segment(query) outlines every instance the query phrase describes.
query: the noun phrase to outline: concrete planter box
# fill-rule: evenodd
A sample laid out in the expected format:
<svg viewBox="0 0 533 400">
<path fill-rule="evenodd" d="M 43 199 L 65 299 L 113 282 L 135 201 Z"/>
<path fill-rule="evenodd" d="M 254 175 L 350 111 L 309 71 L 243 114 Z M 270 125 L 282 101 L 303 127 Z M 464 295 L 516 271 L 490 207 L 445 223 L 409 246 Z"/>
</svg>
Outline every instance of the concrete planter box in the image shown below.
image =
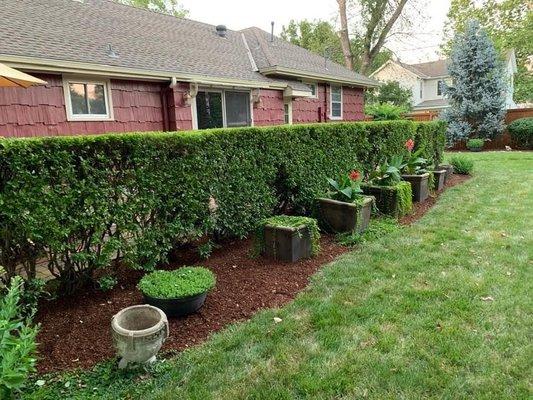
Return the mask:
<svg viewBox="0 0 533 400">
<path fill-rule="evenodd" d="M 418 175 L 402 175 L 402 179 L 410 183 L 412 188 L 413 197 L 413 201 L 418 202 L 422 202 L 426 200 L 429 196 L 429 189 L 428 185 L 429 179 L 429 173 Z"/>
<path fill-rule="evenodd" d="M 440 191 L 444 189 L 444 187 L 446 176 L 446 170 L 435 170 L 437 171 L 433 171 L 434 177 L 434 188 L 436 191 Z"/>
<path fill-rule="evenodd" d="M 318 198 L 321 225 L 328 231 L 336 233 L 355 232 L 362 233 L 367 229 L 370 219 L 372 208 L 373 198 L 369 197 L 365 197 L 363 204 L 359 205 L 352 203 L 339 201 L 331 199 L 323 198 Z"/>
<path fill-rule="evenodd" d="M 400 208 L 398 188 L 395 186 L 382 186 L 363 184 L 361 187 L 365 195 L 373 196 L 377 209 L 379 213 L 392 216 L 396 218 L 400 217 L 403 215 Z"/>
<path fill-rule="evenodd" d="M 453 166 L 449 164 L 439 164 L 436 169 L 441 170 L 446 170 L 445 180 L 445 184 L 448 181 L 454 172 Z"/>
<path fill-rule="evenodd" d="M 312 242 L 309 230 L 305 225 L 296 228 L 288 227 L 282 227 L 266 225 L 264 228 L 264 244 L 263 255 L 269 258 L 289 262 L 294 262 L 300 259 L 312 257 Z"/>
<path fill-rule="evenodd" d="M 158 308 L 164 311 L 167 316 L 172 317 L 180 317 L 195 313 L 202 307 L 209 292 L 207 292 L 196 295 L 187 297 L 168 299 L 154 298 L 143 293 L 144 298 L 146 303 L 150 305 Z"/>
</svg>

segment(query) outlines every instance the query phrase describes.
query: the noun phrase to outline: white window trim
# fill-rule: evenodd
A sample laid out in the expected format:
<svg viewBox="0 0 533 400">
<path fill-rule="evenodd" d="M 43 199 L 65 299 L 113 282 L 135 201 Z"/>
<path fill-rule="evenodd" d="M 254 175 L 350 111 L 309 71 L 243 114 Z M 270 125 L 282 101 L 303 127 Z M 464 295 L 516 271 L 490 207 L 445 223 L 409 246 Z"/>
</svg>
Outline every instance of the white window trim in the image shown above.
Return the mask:
<svg viewBox="0 0 533 400">
<path fill-rule="evenodd" d="M 329 98 L 329 119 L 332 120 L 343 120 L 343 89 L 341 85 L 331 85 L 330 83 Z M 341 108 L 341 115 L 340 117 L 334 116 L 332 114 L 332 102 L 333 104 L 332 97 L 332 87 L 338 87 L 340 88 L 341 98 L 340 102 Z"/>
<path fill-rule="evenodd" d="M 62 76 L 65 105 L 67 116 L 67 121 L 114 121 L 114 116 L 111 92 L 111 86 L 110 79 L 98 79 L 75 76 Z M 70 95 L 69 83 L 92 84 L 97 84 L 104 85 L 104 95 L 107 113 L 105 115 L 89 114 L 73 114 L 72 109 L 72 105 Z"/>
<path fill-rule="evenodd" d="M 303 81 L 304 84 L 309 85 L 313 85 L 315 88 L 315 95 L 311 96 L 310 96 L 307 98 L 313 99 L 317 99 L 318 97 L 318 84 L 317 82 L 307 81 Z"/>
<path fill-rule="evenodd" d="M 284 110 L 283 108 L 284 114 L 284 124 L 285 122 L 285 105 L 289 106 L 288 107 L 288 124 L 291 125 L 293 124 L 293 120 L 292 103 L 292 99 L 285 99 L 284 102 Z"/>
<path fill-rule="evenodd" d="M 223 128 L 228 128 L 226 118 L 226 106 L 225 91 L 236 92 L 241 92 L 249 94 L 250 104 L 250 127 L 254 126 L 253 104 L 252 97 L 252 91 L 244 89 L 225 89 L 205 87 L 199 87 L 197 92 L 221 93 L 222 105 L 222 110 Z M 191 106 L 192 130 L 198 130 L 198 118 L 196 100 L 196 96 L 192 102 Z"/>
</svg>

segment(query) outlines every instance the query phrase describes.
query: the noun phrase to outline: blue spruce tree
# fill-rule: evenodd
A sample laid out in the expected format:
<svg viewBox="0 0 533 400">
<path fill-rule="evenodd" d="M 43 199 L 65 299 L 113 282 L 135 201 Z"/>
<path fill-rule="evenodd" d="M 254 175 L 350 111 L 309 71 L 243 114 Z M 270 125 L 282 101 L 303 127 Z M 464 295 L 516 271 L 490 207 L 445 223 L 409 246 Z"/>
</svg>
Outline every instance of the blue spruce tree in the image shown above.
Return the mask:
<svg viewBox="0 0 533 400">
<path fill-rule="evenodd" d="M 450 86 L 446 85 L 443 91 L 451 106 L 443 112 L 443 119 L 448 122 L 447 140 L 450 145 L 459 140 L 471 138 L 492 138 L 502 132 L 504 128 L 506 82 L 504 76 L 502 62 L 492 42 L 476 20 L 472 20 L 467 23 L 464 33 L 457 33 L 455 37 L 448 68 L 453 82 Z"/>
</svg>

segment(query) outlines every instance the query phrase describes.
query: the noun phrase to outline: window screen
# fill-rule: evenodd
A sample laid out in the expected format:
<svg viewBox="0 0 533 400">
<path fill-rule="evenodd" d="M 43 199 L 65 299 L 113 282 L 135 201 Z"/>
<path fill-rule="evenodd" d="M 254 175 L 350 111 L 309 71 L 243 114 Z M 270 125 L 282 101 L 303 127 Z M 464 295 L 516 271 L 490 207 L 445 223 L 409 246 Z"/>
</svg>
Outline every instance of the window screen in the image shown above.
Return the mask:
<svg viewBox="0 0 533 400">
<path fill-rule="evenodd" d="M 239 92 L 225 91 L 226 119 L 226 123 L 228 127 L 249 126 L 250 124 L 250 102 L 249 93 L 245 92 Z"/>
<path fill-rule="evenodd" d="M 222 94 L 218 92 L 198 92 L 196 98 L 198 129 L 221 128 L 223 127 L 222 105 Z"/>
</svg>

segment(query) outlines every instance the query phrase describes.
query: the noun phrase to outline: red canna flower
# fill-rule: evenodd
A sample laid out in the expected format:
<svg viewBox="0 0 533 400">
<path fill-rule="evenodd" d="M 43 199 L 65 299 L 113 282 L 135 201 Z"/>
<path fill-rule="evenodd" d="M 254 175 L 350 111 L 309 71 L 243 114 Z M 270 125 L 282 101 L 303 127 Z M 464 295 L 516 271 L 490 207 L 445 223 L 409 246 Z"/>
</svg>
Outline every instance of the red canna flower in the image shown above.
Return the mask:
<svg viewBox="0 0 533 400">
<path fill-rule="evenodd" d="M 354 170 L 349 173 L 349 179 L 353 181 L 356 181 L 360 179 L 361 175 L 359 171 L 358 170 Z"/>
<path fill-rule="evenodd" d="M 410 153 L 413 149 L 415 144 L 413 140 L 414 139 L 409 139 L 405 142 L 405 146 Z"/>
</svg>

